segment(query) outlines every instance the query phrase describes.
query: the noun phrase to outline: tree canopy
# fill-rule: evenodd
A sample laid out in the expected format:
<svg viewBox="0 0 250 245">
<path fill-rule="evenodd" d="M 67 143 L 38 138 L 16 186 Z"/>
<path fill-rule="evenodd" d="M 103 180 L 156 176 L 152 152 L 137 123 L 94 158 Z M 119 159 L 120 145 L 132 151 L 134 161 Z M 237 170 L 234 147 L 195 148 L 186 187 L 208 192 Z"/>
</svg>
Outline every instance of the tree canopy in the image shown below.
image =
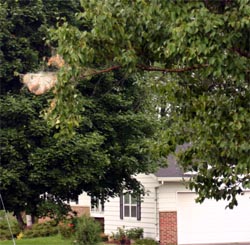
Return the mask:
<svg viewBox="0 0 250 245">
<path fill-rule="evenodd" d="M 84 119 L 79 123 L 76 134 L 70 138 L 64 139 L 53 137 L 58 132 L 58 128 L 49 128 L 45 120 L 41 117 L 41 113 L 48 105 L 48 100 L 53 99 L 53 92 L 38 96 L 31 94 L 21 83 L 18 75 L 43 69 L 44 61 L 50 54 L 50 47 L 45 43 L 48 32 L 48 27 L 56 26 L 57 21 L 60 27 L 65 20 L 73 26 L 78 26 L 78 20 L 74 18 L 75 14 L 81 7 L 74 1 L 15 1 L 9 0 L 0 4 L 1 13 L 1 50 L 0 55 L 3 66 L 0 67 L 1 74 L 1 109 L 0 118 L 1 122 L 0 135 L 1 158 L 0 173 L 0 189 L 7 211 L 13 211 L 22 224 L 20 212 L 24 211 L 28 214 L 39 216 L 51 214 L 60 215 L 68 211 L 65 205 L 65 201 L 75 199 L 84 191 L 96 197 L 105 198 L 119 194 L 123 188 L 141 190 L 141 186 L 131 175 L 141 172 L 149 172 L 153 166 L 150 157 L 149 146 L 157 126 L 153 121 L 155 115 L 152 109 L 151 94 L 146 84 L 131 77 L 124 78 L 118 70 L 106 75 L 96 76 L 77 85 L 77 103 L 72 102 L 80 116 Z"/>
<path fill-rule="evenodd" d="M 36 97 L 29 94 L 20 82 L 19 74 L 23 74 L 29 71 L 35 71 L 41 68 L 46 57 L 50 55 L 50 49 L 45 43 L 45 39 L 48 35 L 48 27 L 55 26 L 58 19 L 62 16 L 71 23 L 73 23 L 72 16 L 80 7 L 79 3 L 73 3 L 76 1 L 69 1 L 63 5 L 58 1 L 48 2 L 50 1 L 22 1 L 9 0 L 5 1 L 0 1 L 0 7 L 1 13 L 0 20 L 0 58 L 1 62 L 0 71 L 0 78 L 1 124 L 0 133 L 1 141 L 0 189 L 5 205 L 8 211 L 13 211 L 17 217 L 21 225 L 23 225 L 20 212 L 25 211 L 29 214 L 44 215 L 46 211 L 40 207 L 44 200 L 39 196 L 51 188 L 48 180 L 47 186 L 35 183 L 30 176 L 40 173 L 34 171 L 33 165 L 29 159 L 36 149 L 42 147 L 47 147 L 54 142 L 53 137 L 53 133 L 48 128 L 45 121 L 40 116 L 40 112 L 47 104 L 48 95 L 41 97 Z M 65 210 L 61 199 L 56 195 L 57 202 Z M 53 15 L 48 10 L 53 10 Z"/>
<path fill-rule="evenodd" d="M 250 178 L 250 149 L 249 145 L 250 127 L 250 61 L 250 0 L 189 1 L 181 0 L 174 1 L 142 0 L 129 1 L 125 0 L 95 1 L 80 0 L 84 11 L 77 15 L 80 27 L 72 26 L 67 23 L 52 31 L 51 39 L 58 44 L 58 52 L 65 61 L 65 66 L 61 69 L 55 95 L 56 106 L 49 115 L 50 122 L 63 130 L 76 126 L 82 119 L 75 103 L 77 103 L 77 83 L 84 83 L 91 77 L 113 71 L 120 71 L 124 77 L 142 75 L 151 72 L 152 76 L 148 81 L 155 83 L 165 97 L 165 104 L 166 110 L 165 117 L 167 128 L 162 135 L 161 144 L 165 154 L 175 150 L 176 146 L 185 143 L 190 143 L 189 149 L 178 153 L 179 161 L 185 171 L 192 171 L 196 173 L 190 185 L 198 192 L 200 202 L 205 198 L 228 199 L 231 207 L 237 204 L 236 195 L 249 186 Z"/>
</svg>

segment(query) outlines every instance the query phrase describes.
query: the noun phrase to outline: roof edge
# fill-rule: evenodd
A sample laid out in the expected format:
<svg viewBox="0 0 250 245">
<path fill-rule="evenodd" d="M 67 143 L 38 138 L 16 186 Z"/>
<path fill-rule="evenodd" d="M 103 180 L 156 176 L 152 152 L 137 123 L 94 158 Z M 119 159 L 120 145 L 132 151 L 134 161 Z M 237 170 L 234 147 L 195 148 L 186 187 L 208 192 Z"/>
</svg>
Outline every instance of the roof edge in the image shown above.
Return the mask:
<svg viewBox="0 0 250 245">
<path fill-rule="evenodd" d="M 157 177 L 157 180 L 160 182 L 177 182 L 190 181 L 191 177 Z"/>
</svg>

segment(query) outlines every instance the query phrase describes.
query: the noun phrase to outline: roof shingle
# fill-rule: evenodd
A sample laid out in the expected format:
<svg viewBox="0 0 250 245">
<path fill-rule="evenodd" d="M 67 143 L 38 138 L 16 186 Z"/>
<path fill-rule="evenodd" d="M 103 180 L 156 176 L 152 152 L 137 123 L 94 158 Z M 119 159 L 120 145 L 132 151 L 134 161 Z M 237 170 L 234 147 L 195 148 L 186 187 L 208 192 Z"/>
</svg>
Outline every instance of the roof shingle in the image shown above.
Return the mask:
<svg viewBox="0 0 250 245">
<path fill-rule="evenodd" d="M 154 174 L 158 177 L 182 177 L 186 176 L 177 163 L 176 158 L 174 155 L 169 155 L 167 160 L 168 162 L 168 167 L 164 168 L 161 168 Z"/>
</svg>

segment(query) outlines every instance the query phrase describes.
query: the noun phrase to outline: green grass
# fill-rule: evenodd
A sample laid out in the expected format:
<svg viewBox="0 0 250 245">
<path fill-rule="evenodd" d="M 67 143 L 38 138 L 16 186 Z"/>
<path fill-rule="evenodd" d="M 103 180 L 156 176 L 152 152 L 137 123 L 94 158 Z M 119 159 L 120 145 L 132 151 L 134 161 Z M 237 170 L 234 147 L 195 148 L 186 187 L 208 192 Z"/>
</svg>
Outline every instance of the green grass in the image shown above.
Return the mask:
<svg viewBox="0 0 250 245">
<path fill-rule="evenodd" d="M 16 240 L 15 238 L 16 245 L 72 245 L 72 244 L 71 240 L 62 239 L 59 235 L 57 236 L 43 237 L 26 239 L 22 238 L 24 239 Z M 0 241 L 0 244 L 3 245 L 13 245 L 13 241 L 11 240 L 7 240 L 9 241 Z"/>
<path fill-rule="evenodd" d="M 43 237 L 26 239 L 22 238 L 24 239 L 16 240 L 15 238 L 16 245 L 70 245 L 74 244 L 70 240 L 62 239 L 59 234 L 58 236 Z M 0 245 L 13 245 L 13 241 L 11 240 L 7 240 L 9 241 L 0 241 Z M 102 242 L 100 245 L 104 245 Z M 111 245 L 113 244 L 108 244 Z"/>
</svg>

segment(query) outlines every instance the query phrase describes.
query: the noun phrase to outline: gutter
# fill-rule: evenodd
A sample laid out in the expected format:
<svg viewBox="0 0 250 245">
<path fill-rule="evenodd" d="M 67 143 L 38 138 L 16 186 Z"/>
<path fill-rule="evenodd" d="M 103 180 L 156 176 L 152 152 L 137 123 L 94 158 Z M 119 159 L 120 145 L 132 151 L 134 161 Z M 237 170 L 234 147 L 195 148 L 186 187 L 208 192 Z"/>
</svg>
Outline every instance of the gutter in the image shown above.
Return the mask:
<svg viewBox="0 0 250 245">
<path fill-rule="evenodd" d="M 159 183 L 164 184 L 164 182 L 181 182 L 190 181 L 191 177 L 158 177 L 157 179 Z"/>
<path fill-rule="evenodd" d="M 158 203 L 158 192 L 159 186 L 158 186 L 156 187 L 155 188 L 155 230 L 156 240 L 159 241 L 159 218 Z"/>
</svg>

